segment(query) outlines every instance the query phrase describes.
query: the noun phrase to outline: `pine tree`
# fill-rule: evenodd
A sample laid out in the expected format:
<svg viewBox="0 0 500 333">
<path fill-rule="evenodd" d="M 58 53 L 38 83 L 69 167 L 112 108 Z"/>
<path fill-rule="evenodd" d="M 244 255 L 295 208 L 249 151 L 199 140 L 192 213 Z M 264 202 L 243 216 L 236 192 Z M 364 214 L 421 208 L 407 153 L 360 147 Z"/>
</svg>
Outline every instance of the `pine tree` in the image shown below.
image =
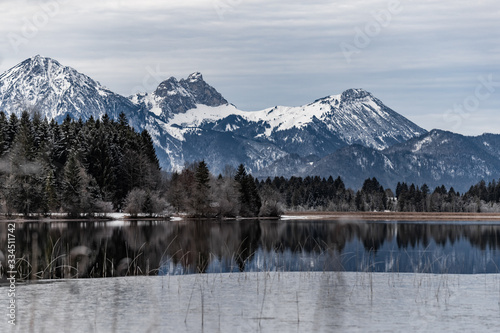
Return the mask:
<svg viewBox="0 0 500 333">
<path fill-rule="evenodd" d="M 69 157 L 64 167 L 64 171 L 62 199 L 62 204 L 64 208 L 70 216 L 74 217 L 78 216 L 81 212 L 80 200 L 83 188 L 83 183 L 81 175 L 81 166 L 78 160 L 75 152 L 72 152 Z"/>
<path fill-rule="evenodd" d="M 120 126 L 120 127 L 124 128 L 128 128 L 128 120 L 124 112 L 121 112 L 118 117 L 118 122 Z"/>
<path fill-rule="evenodd" d="M 14 155 L 14 159 L 22 161 L 26 160 L 33 161 L 35 157 L 35 151 L 33 131 L 32 125 L 27 111 L 23 111 L 21 118 L 18 128 L 13 144 Z"/>
<path fill-rule="evenodd" d="M 198 165 L 196 169 L 195 176 L 197 187 L 200 190 L 204 191 L 209 189 L 210 187 L 210 172 L 204 160 L 202 160 Z"/>
<path fill-rule="evenodd" d="M 248 195 L 250 199 L 249 204 L 249 216 L 257 216 L 259 215 L 262 204 L 260 196 L 258 192 L 256 184 L 254 178 L 250 175 L 248 175 L 246 180 L 248 184 Z"/>
<path fill-rule="evenodd" d="M 44 207 L 45 212 L 55 212 L 59 206 L 57 195 L 56 181 L 54 173 L 52 169 L 49 169 L 46 174 L 44 188 Z"/>
<path fill-rule="evenodd" d="M 111 122 L 111 120 L 108 114 L 106 113 L 102 116 L 101 121 L 104 127 L 107 127 Z"/>
<path fill-rule="evenodd" d="M 19 120 L 16 114 L 12 113 L 9 118 L 9 121 L 7 131 L 7 141 L 8 145 L 7 146 L 7 151 L 11 147 L 13 143 L 18 130 L 19 122 Z"/>
<path fill-rule="evenodd" d="M 87 138 L 86 136 L 86 147 L 84 147 L 83 156 L 83 161 L 85 168 L 92 177 L 96 180 L 97 184 L 101 190 L 103 197 L 111 199 L 114 188 L 114 162 L 112 158 L 109 145 L 110 143 L 110 131 L 103 126 L 102 126 L 89 133 Z"/>
<path fill-rule="evenodd" d="M 8 139 L 8 121 L 4 112 L 0 112 L 0 157 L 4 156 L 7 151 L 9 146 Z"/>
<path fill-rule="evenodd" d="M 360 190 L 356 194 L 355 202 L 356 208 L 359 211 L 364 211 L 364 203 L 363 198 Z"/>
<path fill-rule="evenodd" d="M 160 168 L 159 163 L 153 143 L 153 141 L 149 133 L 145 130 L 144 129 L 141 133 L 142 142 L 141 147 L 141 148 L 148 160 L 153 166 L 154 167 L 159 170 Z"/>
<path fill-rule="evenodd" d="M 194 179 L 195 177 L 195 190 L 192 198 L 193 198 L 192 205 L 196 215 L 199 216 L 207 216 L 211 215 L 211 211 L 210 206 L 211 202 L 210 193 L 210 173 L 205 161 L 200 161 L 195 170 Z"/>
<path fill-rule="evenodd" d="M 240 195 L 239 194 L 240 212 L 240 216 L 258 216 L 262 205 L 261 201 L 254 178 L 250 175 L 247 175 L 244 165 L 240 164 L 238 168 L 235 176 L 235 180 L 238 184 Z"/>
<path fill-rule="evenodd" d="M 237 171 L 235 177 L 235 181 L 241 184 L 246 177 L 247 175 L 246 170 L 243 164 L 240 164 L 237 169 Z"/>
</svg>

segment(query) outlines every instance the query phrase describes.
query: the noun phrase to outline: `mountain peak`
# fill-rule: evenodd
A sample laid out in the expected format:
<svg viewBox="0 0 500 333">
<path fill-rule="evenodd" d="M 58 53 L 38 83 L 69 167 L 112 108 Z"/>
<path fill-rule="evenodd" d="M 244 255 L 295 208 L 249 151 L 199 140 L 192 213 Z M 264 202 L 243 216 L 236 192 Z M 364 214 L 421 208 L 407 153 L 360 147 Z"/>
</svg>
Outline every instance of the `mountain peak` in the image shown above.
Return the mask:
<svg viewBox="0 0 500 333">
<path fill-rule="evenodd" d="M 187 79 L 190 83 L 191 82 L 203 81 L 203 77 L 201 73 L 199 72 L 195 72 L 191 74 L 190 74 Z"/>
<path fill-rule="evenodd" d="M 349 100 L 366 98 L 367 97 L 372 96 L 370 93 L 365 90 L 361 88 L 353 88 L 347 90 L 343 92 L 341 96 L 342 100 Z"/>
<path fill-rule="evenodd" d="M 34 67 L 34 66 L 38 65 L 43 66 L 48 63 L 55 64 L 60 67 L 62 65 L 57 61 L 53 59 L 48 57 L 44 57 L 38 54 L 36 55 L 31 57 L 20 63 L 22 64 L 19 65 L 24 65 L 29 64 Z"/>
<path fill-rule="evenodd" d="M 228 103 L 217 90 L 205 82 L 200 72 L 194 72 L 185 79 L 177 80 L 174 76 L 162 82 L 153 93 L 153 97 L 155 104 L 156 115 L 166 120 L 175 114 L 184 113 L 191 109 L 195 109 L 198 104 L 210 106 L 220 106 Z M 140 103 L 145 102 L 145 99 L 138 95 L 136 99 Z"/>
<path fill-rule="evenodd" d="M 196 104 L 202 104 L 210 106 L 218 106 L 223 105 L 228 103 L 220 93 L 214 88 L 205 82 L 201 73 L 196 72 L 188 76 L 186 80 L 181 80 L 180 83 L 186 90 L 190 91 L 195 99 Z"/>
<path fill-rule="evenodd" d="M 174 95 L 179 88 L 179 84 L 178 80 L 174 77 L 169 77 L 169 78 L 160 83 L 155 91 L 155 95 L 161 96 Z"/>
<path fill-rule="evenodd" d="M 47 58 L 42 56 L 38 54 L 36 55 L 31 57 L 25 60 L 25 62 L 33 62 L 35 63 L 44 62 L 48 60 L 52 60 L 51 58 Z"/>
</svg>

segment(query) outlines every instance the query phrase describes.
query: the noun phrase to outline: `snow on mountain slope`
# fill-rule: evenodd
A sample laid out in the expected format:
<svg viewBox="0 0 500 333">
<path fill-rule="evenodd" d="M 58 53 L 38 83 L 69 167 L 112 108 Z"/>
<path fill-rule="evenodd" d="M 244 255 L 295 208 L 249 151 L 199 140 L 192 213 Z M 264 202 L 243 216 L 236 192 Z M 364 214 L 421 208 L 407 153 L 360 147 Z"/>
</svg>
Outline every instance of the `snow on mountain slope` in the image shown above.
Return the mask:
<svg viewBox="0 0 500 333">
<path fill-rule="evenodd" d="M 0 109 L 8 114 L 13 113 L 20 115 L 23 110 L 35 110 L 40 112 L 42 116 L 52 119 L 61 120 L 68 114 L 74 118 L 81 117 L 86 120 L 91 116 L 98 118 L 107 113 L 114 118 L 122 111 L 128 113 L 132 112 L 138 108 L 126 98 L 112 92 L 87 76 L 69 67 L 63 66 L 55 60 L 37 55 L 24 61 L 0 75 Z"/>
<path fill-rule="evenodd" d="M 194 129 L 200 128 L 209 129 L 221 132 L 230 132 L 257 140 L 276 143 L 283 149 L 287 150 L 285 146 L 291 143 L 295 144 L 299 143 L 310 144 L 310 140 L 305 140 L 304 134 L 312 131 L 315 136 L 321 131 L 326 132 L 326 136 L 323 141 L 332 141 L 334 150 L 344 145 L 356 143 L 377 149 L 384 149 L 396 143 L 402 142 L 426 132 L 390 109 L 370 94 L 360 89 L 347 91 L 340 95 L 332 95 L 304 106 L 296 107 L 279 106 L 254 112 L 238 110 L 234 105 L 228 104 L 209 106 L 195 103 L 194 107 L 183 112 L 169 113 L 169 117 L 165 117 L 166 112 L 159 113 L 158 103 L 151 103 L 144 106 L 164 122 L 160 126 L 172 136 L 181 141 L 185 140 L 184 133 L 192 133 Z M 317 153 L 324 154 L 321 149 L 310 149 L 302 155 Z M 140 97 L 132 97 L 133 102 L 140 102 Z"/>
</svg>

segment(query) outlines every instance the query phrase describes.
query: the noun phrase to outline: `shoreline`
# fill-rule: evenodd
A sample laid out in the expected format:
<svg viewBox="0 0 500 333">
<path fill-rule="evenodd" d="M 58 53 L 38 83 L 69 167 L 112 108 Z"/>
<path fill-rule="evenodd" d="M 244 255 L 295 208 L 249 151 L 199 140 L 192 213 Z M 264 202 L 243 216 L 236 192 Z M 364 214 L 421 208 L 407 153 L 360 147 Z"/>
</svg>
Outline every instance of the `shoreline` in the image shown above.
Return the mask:
<svg viewBox="0 0 500 333">
<path fill-rule="evenodd" d="M 436 213 L 428 212 L 327 212 L 304 212 L 288 211 L 280 218 L 283 220 L 320 220 L 343 221 L 355 221 L 359 220 L 370 221 L 428 221 L 491 221 L 500 222 L 500 213 L 454 213 L 440 212 Z"/>
<path fill-rule="evenodd" d="M 13 217 L 1 216 L 0 223 L 15 222 L 39 222 L 43 223 L 60 222 L 111 222 L 122 221 L 126 222 L 147 221 L 160 221 L 183 222 L 203 220 L 226 221 L 239 221 L 250 220 L 273 221 L 310 220 L 335 221 L 338 222 L 361 221 L 471 221 L 500 222 L 500 213 L 474 213 L 426 212 L 345 212 L 323 211 L 287 211 L 280 217 L 262 217 L 228 218 L 216 219 L 218 218 L 195 218 L 180 216 L 136 217 L 131 217 L 121 213 L 110 214 L 106 217 L 80 218 L 73 219 L 63 216 L 41 217 L 34 217 L 28 218 L 20 216 Z"/>
</svg>

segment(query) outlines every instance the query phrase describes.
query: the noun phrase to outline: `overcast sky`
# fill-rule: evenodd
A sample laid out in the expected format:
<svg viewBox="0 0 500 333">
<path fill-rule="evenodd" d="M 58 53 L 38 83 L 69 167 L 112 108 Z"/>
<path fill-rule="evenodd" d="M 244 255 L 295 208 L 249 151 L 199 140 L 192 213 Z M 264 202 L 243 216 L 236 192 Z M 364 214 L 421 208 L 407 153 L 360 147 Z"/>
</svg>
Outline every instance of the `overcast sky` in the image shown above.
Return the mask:
<svg viewBox="0 0 500 333">
<path fill-rule="evenodd" d="M 426 129 L 438 128 L 474 136 L 485 132 L 500 133 L 500 2 L 492 0 L 467 1 L 463 0 L 339 1 L 307 0 L 189 0 L 177 1 L 127 0 L 105 1 L 34 0 L 0 1 L 0 73 L 36 54 L 53 58 L 88 75 L 113 91 L 127 96 L 138 91 L 153 91 L 161 81 L 171 76 L 182 78 L 196 71 L 202 72 L 206 81 L 217 89 L 227 100 L 243 110 L 257 110 L 278 105 L 303 105 L 325 96 L 339 93 L 350 88 L 365 88 L 390 107 Z"/>
</svg>

